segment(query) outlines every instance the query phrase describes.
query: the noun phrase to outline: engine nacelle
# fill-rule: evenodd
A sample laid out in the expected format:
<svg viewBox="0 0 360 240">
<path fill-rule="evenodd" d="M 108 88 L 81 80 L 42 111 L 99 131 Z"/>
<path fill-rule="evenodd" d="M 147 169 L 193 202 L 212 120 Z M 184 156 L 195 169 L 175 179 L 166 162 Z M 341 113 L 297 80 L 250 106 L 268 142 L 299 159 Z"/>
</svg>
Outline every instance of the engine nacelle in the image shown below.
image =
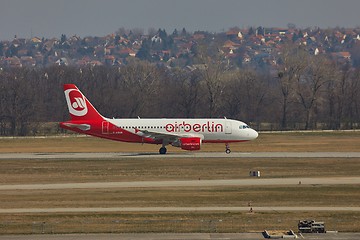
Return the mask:
<svg viewBox="0 0 360 240">
<path fill-rule="evenodd" d="M 195 137 L 192 137 L 188 138 L 181 138 L 177 141 L 172 143 L 172 146 L 179 147 L 182 149 L 192 151 L 196 150 L 200 150 L 201 145 L 202 141 L 201 138 Z"/>
</svg>

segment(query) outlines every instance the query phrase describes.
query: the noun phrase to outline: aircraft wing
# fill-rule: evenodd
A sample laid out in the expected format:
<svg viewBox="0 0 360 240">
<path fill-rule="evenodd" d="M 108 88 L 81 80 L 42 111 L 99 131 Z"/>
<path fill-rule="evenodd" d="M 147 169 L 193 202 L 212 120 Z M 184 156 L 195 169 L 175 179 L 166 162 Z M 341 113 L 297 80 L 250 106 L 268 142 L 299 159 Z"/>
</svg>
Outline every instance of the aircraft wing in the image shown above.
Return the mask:
<svg viewBox="0 0 360 240">
<path fill-rule="evenodd" d="M 203 140 L 204 138 L 205 137 L 201 134 L 187 134 L 189 133 L 175 134 L 163 133 L 137 129 L 139 135 L 145 138 L 150 138 L 156 141 L 157 140 L 161 140 L 169 143 L 174 142 L 180 139 L 180 138 L 184 138 L 197 137 Z"/>
</svg>

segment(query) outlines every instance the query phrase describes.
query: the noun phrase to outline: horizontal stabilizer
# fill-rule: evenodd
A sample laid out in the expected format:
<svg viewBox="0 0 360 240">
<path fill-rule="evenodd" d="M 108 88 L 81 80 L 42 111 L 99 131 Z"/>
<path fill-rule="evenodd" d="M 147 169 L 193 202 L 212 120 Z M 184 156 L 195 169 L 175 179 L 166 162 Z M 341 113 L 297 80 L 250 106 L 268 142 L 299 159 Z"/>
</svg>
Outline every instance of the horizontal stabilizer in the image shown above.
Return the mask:
<svg viewBox="0 0 360 240">
<path fill-rule="evenodd" d="M 77 124 L 69 122 L 65 122 L 60 124 L 62 125 L 69 128 L 77 128 L 83 131 L 87 131 L 91 129 L 91 126 L 88 124 Z"/>
</svg>

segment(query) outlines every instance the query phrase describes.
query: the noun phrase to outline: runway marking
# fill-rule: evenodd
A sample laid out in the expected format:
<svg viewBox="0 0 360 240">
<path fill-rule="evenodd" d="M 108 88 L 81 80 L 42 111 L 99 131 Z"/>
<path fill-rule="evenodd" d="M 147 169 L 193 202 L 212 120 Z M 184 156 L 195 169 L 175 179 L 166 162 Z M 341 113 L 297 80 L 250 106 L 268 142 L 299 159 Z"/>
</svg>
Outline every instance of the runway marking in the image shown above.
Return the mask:
<svg viewBox="0 0 360 240">
<path fill-rule="evenodd" d="M 334 177 L 312 178 L 306 178 L 300 177 L 298 178 L 257 178 L 221 180 L 195 180 L 173 181 L 145 181 L 123 182 L 99 182 L 77 183 L 65 183 L 43 184 L 34 184 L 0 185 L 0 190 L 43 190 L 66 189 L 87 189 L 120 188 L 150 188 L 173 187 L 203 187 L 226 186 L 260 186 L 279 185 L 298 186 L 300 181 L 302 185 L 331 185 L 354 184 L 352 185 L 360 184 L 360 177 Z"/>
</svg>

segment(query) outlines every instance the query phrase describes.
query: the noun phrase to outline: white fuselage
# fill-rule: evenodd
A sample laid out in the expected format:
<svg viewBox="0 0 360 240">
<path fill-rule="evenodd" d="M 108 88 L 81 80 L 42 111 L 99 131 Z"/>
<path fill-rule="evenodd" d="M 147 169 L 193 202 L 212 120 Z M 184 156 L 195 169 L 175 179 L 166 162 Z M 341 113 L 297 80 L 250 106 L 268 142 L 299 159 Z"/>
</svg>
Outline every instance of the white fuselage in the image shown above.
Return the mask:
<svg viewBox="0 0 360 240">
<path fill-rule="evenodd" d="M 246 141 L 255 139 L 259 135 L 256 131 L 252 129 L 246 124 L 240 121 L 228 119 L 165 119 L 167 118 L 159 119 L 112 119 L 106 118 L 106 120 L 120 128 L 138 135 L 141 136 L 144 131 L 181 136 L 187 136 L 200 137 L 205 142 L 225 142 Z"/>
</svg>

